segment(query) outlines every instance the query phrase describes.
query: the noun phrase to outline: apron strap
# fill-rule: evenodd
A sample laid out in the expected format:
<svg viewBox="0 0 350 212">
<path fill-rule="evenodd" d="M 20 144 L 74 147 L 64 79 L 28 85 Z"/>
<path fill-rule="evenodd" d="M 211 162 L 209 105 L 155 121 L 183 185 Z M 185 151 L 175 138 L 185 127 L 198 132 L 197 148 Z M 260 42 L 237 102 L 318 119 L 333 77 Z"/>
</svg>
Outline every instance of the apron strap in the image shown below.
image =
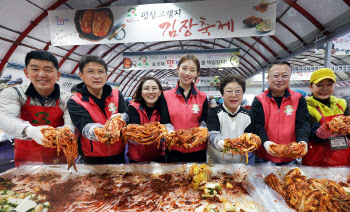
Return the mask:
<svg viewBox="0 0 350 212">
<path fill-rule="evenodd" d="M 323 121 L 324 124 L 326 122 L 324 117 L 319 107 L 316 107 L 317 111 L 321 114 Z"/>
<path fill-rule="evenodd" d="M 56 107 L 59 107 L 59 99 L 57 99 L 56 102 Z"/>
<path fill-rule="evenodd" d="M 30 96 L 27 97 L 26 105 L 29 105 L 30 101 Z"/>
<path fill-rule="evenodd" d="M 342 111 L 344 114 L 344 111 L 342 107 L 337 103 L 337 105 Z M 341 116 L 341 113 L 340 114 Z"/>
</svg>

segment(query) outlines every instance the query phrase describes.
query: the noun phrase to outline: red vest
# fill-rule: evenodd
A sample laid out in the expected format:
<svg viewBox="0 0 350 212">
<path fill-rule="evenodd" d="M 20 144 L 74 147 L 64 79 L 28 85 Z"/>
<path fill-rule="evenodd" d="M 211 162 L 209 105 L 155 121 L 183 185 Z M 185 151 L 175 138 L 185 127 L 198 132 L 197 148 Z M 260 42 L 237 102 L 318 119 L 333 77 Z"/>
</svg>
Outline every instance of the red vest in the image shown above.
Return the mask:
<svg viewBox="0 0 350 212">
<path fill-rule="evenodd" d="M 158 143 L 151 144 L 147 145 L 135 145 L 129 142 L 129 146 L 127 155 L 131 160 L 138 161 L 151 161 L 163 155 L 165 155 L 165 153 L 163 149 L 164 145 L 160 145 L 159 149 L 158 147 Z M 141 126 L 142 125 L 151 122 L 160 121 L 160 115 L 158 111 L 154 110 L 154 111 L 151 117 L 151 120 L 149 120 L 146 112 L 144 108 L 137 102 L 130 102 L 130 106 L 131 104 L 138 112 L 140 119 Z"/>
<path fill-rule="evenodd" d="M 274 99 L 267 96 L 269 89 L 257 97 L 261 103 L 264 111 L 265 121 L 265 129 L 270 141 L 274 142 L 277 144 L 288 144 L 292 142 L 296 142 L 295 124 L 296 118 L 296 113 L 298 106 L 299 100 L 302 96 L 300 93 L 292 91 L 288 87 L 289 94 L 291 95 L 287 98 L 283 97 L 279 110 L 277 104 Z M 269 154 L 265 149 L 262 144 L 255 152 L 260 158 L 271 161 L 275 163 L 289 162 L 293 160 L 287 157 L 281 158 L 277 158 Z"/>
<path fill-rule="evenodd" d="M 184 129 L 188 129 L 196 127 L 199 127 L 199 121 L 202 113 L 204 101 L 208 101 L 207 100 L 206 94 L 197 90 L 193 83 L 194 90 L 195 88 L 195 93 L 192 93 L 188 100 L 187 99 L 187 104 L 181 93 L 177 92 L 178 85 L 174 89 L 164 92 L 164 96 L 167 102 L 168 109 L 170 117 L 171 123 L 174 126 L 175 130 Z M 181 147 L 173 146 L 172 145 L 171 150 L 175 150 L 184 153 L 196 152 L 207 148 L 207 142 L 204 143 L 189 149 Z"/>
<path fill-rule="evenodd" d="M 64 154 L 61 149 L 58 157 L 57 148 L 49 148 L 38 144 L 33 140 L 27 140 L 15 139 L 14 157 L 16 166 L 32 162 L 42 162 L 48 164 L 53 164 L 53 161 L 58 159 L 58 163 L 66 163 L 66 159 Z M 25 121 L 29 121 L 31 125 L 35 126 L 48 125 L 55 128 L 61 126 L 63 126 L 64 122 L 63 117 L 63 111 L 59 107 L 59 100 L 56 100 L 56 107 L 47 107 L 43 106 L 29 105 L 30 101 L 30 97 L 28 96 L 26 104 L 22 106 L 20 118 Z"/>
<path fill-rule="evenodd" d="M 308 144 L 308 150 L 307 154 L 303 157 L 302 163 L 303 165 L 316 166 L 350 166 L 350 148 L 344 149 L 332 150 L 329 142 L 318 143 L 311 140 L 310 140 Z M 318 109 L 323 118 L 320 119 L 319 122 L 321 124 L 324 122 L 331 121 L 334 117 L 342 115 L 344 110 L 343 109 L 338 103 L 337 105 L 342 112 L 342 114 L 335 115 L 329 116 L 324 116 L 324 114 L 322 114 L 321 110 Z M 349 146 L 349 141 L 348 144 Z"/>
<path fill-rule="evenodd" d="M 89 97 L 88 101 L 83 100 L 82 94 L 78 93 L 71 98 L 86 109 L 95 123 L 99 123 L 104 125 L 109 118 L 114 114 L 118 113 L 119 90 L 113 88 L 111 95 L 106 98 L 105 110 L 106 116 L 104 114 L 95 102 Z M 125 146 L 121 141 L 115 143 L 109 146 L 97 140 L 90 140 L 86 138 L 81 135 L 80 137 L 81 145 L 82 150 L 85 156 L 90 157 L 107 157 L 117 155 L 121 153 L 124 150 Z"/>
</svg>

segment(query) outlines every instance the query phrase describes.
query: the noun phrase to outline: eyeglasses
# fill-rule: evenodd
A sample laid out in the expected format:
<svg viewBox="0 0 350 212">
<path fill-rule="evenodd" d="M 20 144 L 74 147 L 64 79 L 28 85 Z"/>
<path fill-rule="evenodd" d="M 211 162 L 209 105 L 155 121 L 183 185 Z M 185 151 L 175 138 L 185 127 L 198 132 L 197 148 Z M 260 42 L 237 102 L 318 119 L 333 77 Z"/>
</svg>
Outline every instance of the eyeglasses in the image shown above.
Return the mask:
<svg viewBox="0 0 350 212">
<path fill-rule="evenodd" d="M 95 71 L 89 70 L 88 70 L 84 72 L 86 73 L 86 74 L 92 77 L 96 74 L 96 75 L 100 76 L 104 76 L 106 73 L 106 71 L 102 70 Z"/>
<path fill-rule="evenodd" d="M 143 91 L 148 92 L 155 92 L 159 91 L 159 88 L 144 88 Z"/>
<path fill-rule="evenodd" d="M 279 78 L 283 80 L 286 80 L 290 78 L 290 75 L 285 74 L 283 75 L 279 75 L 275 74 L 273 75 L 268 75 L 271 77 L 275 80 L 279 79 Z"/>
<path fill-rule="evenodd" d="M 243 93 L 243 91 L 241 90 L 238 90 L 234 91 L 225 91 L 225 94 L 231 96 L 234 94 L 237 96 L 244 94 Z"/>
</svg>

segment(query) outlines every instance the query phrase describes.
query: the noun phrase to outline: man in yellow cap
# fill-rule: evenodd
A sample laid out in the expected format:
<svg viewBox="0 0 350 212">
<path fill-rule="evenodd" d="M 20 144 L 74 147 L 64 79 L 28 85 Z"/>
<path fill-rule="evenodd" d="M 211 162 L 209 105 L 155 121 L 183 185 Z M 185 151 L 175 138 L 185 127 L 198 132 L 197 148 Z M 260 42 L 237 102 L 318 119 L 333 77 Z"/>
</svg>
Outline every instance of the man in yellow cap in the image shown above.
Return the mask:
<svg viewBox="0 0 350 212">
<path fill-rule="evenodd" d="M 335 89 L 336 77 L 335 73 L 330 68 L 321 68 L 311 74 L 309 86 L 313 95 L 306 99 L 310 116 L 311 136 L 309 143 L 309 149 L 307 154 L 303 157 L 302 161 L 303 165 L 320 166 L 350 166 L 350 156 L 349 141 L 347 137 L 342 135 L 333 135 L 325 123 L 332 120 L 332 118 L 341 115 L 349 115 L 349 109 L 344 99 L 337 98 L 332 95 Z"/>
</svg>

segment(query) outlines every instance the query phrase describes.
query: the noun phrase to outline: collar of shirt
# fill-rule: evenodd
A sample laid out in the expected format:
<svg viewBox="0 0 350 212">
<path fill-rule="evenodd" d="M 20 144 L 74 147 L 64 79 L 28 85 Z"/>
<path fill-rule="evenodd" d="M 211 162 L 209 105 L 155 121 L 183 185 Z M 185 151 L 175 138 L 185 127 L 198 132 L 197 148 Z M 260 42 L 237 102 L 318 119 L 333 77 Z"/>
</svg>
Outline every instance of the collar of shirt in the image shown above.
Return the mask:
<svg viewBox="0 0 350 212">
<path fill-rule="evenodd" d="M 230 109 L 229 111 L 225 105 L 225 103 L 222 104 L 222 105 L 225 110 L 228 114 L 233 116 L 237 114 L 241 106 L 242 105 L 239 105 L 234 113 L 230 112 Z"/>
<path fill-rule="evenodd" d="M 196 95 L 197 93 L 193 85 L 193 83 L 191 84 L 191 88 L 190 93 L 189 91 L 186 97 L 185 97 L 184 93 L 184 89 L 179 85 L 179 81 L 178 83 L 178 87 L 176 93 L 181 94 L 186 100 L 192 95 Z"/>
<path fill-rule="evenodd" d="M 26 95 L 31 97 L 33 98 L 37 98 L 41 104 L 42 105 L 46 104 L 45 103 L 45 101 L 56 100 L 60 98 L 60 89 L 58 84 L 57 83 L 54 85 L 54 89 L 52 93 L 46 98 L 43 98 L 36 90 L 33 84 L 31 83 L 27 89 L 25 93 Z"/>
</svg>

